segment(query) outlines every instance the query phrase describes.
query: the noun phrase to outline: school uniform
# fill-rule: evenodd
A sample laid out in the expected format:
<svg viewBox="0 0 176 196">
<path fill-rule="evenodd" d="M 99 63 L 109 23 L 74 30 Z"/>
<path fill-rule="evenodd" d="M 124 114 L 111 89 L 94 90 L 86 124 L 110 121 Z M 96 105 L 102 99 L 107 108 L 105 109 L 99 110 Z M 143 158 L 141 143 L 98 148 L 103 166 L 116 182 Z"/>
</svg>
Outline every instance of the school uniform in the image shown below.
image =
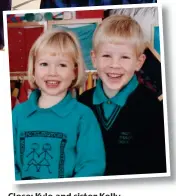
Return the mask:
<svg viewBox="0 0 176 196">
<path fill-rule="evenodd" d="M 31 93 L 29 100 L 18 105 L 14 108 L 12 116 L 13 120 L 14 148 L 16 176 L 16 180 L 31 179 L 47 179 L 52 178 L 75 177 L 99 176 L 104 174 L 105 164 L 105 155 L 103 142 L 101 132 L 97 121 L 93 113 L 89 108 L 73 99 L 69 92 L 62 101 L 50 108 L 38 108 L 37 101 L 40 95 L 40 90 L 36 90 Z"/>
<path fill-rule="evenodd" d="M 98 81 L 96 88 L 91 89 L 83 93 L 78 99 L 82 103 L 90 107 L 93 111 L 99 122 L 103 136 L 106 152 L 106 166 L 107 164 L 105 175 L 115 175 L 134 174 L 157 173 L 162 173 L 166 172 L 165 145 L 164 129 L 163 110 L 162 105 L 151 91 L 142 85 L 139 84 L 135 75 L 131 80 L 119 93 L 110 99 L 108 99 L 104 93 L 101 80 Z"/>
</svg>

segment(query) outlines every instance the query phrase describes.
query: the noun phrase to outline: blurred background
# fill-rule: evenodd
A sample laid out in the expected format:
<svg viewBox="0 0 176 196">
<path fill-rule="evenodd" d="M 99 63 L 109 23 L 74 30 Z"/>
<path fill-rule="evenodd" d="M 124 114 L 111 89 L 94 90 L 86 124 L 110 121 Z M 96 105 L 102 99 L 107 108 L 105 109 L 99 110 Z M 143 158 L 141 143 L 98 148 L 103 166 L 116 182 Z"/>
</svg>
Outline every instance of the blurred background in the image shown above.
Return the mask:
<svg viewBox="0 0 176 196">
<path fill-rule="evenodd" d="M 69 7 L 73 7 L 90 6 L 107 5 L 111 5 L 130 4 L 151 3 L 155 3 L 158 1 L 156 0 L 0 0 L 0 50 L 3 50 L 4 45 L 3 30 L 3 20 L 2 11 L 5 10 L 18 10 L 37 9 L 57 8 Z"/>
</svg>

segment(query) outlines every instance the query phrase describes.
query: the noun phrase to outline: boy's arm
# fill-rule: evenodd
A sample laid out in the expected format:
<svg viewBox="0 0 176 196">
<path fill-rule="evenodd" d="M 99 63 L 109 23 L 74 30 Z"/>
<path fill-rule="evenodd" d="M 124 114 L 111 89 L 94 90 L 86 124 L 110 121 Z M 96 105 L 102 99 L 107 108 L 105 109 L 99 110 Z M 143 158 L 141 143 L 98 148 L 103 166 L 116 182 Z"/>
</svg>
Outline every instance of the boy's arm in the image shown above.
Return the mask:
<svg viewBox="0 0 176 196">
<path fill-rule="evenodd" d="M 15 171 L 15 180 L 21 180 L 21 175 L 19 166 L 17 162 L 16 149 L 17 151 L 16 147 L 17 141 L 17 112 L 18 114 L 17 109 L 17 107 L 15 107 L 12 112 L 12 118 L 13 134 L 13 139 L 14 155 Z"/>
<path fill-rule="evenodd" d="M 152 102 L 154 103 L 150 106 L 150 110 L 149 117 L 150 121 L 148 121 L 147 129 L 150 134 L 147 134 L 149 138 L 148 137 L 148 141 L 151 141 L 148 144 L 148 149 L 146 153 L 144 153 L 147 165 L 147 173 L 165 173 L 166 171 L 166 164 L 165 147 L 165 143 L 164 126 L 163 111 L 163 107 L 161 103 L 157 101 L 158 102 Z"/>
<path fill-rule="evenodd" d="M 89 108 L 89 110 L 85 112 L 83 118 L 82 116 L 80 120 L 79 133 L 77 143 L 77 157 L 75 171 L 75 177 L 99 176 L 104 175 L 105 165 L 105 153 L 103 141 L 100 128 L 99 127 L 98 123 L 92 111 Z"/>
<path fill-rule="evenodd" d="M 95 88 L 93 88 L 88 90 L 87 90 L 82 93 L 82 94 L 77 97 L 77 100 L 85 105 L 89 106 L 92 105 L 92 100 L 93 102 L 92 98 L 93 100 L 93 95 Z"/>
<path fill-rule="evenodd" d="M 155 147 L 156 154 L 153 156 L 156 156 L 156 164 L 154 163 L 156 167 L 156 170 L 158 170 L 158 172 L 166 172 L 166 160 L 165 143 L 165 134 L 164 117 L 163 108 L 163 104 L 159 102 L 159 103 L 156 107 L 154 113 L 155 111 L 156 119 L 155 117 L 155 122 L 153 122 L 155 129 L 156 130 L 152 130 L 155 132 L 155 141 L 154 139 L 153 143 Z"/>
</svg>

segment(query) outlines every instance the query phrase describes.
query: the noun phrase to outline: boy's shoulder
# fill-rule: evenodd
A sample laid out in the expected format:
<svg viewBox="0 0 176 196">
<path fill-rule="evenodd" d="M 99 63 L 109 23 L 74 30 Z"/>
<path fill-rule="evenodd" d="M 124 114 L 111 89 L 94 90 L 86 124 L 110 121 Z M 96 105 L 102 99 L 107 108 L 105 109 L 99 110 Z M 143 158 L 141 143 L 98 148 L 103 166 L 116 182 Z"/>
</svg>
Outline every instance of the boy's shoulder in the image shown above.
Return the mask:
<svg viewBox="0 0 176 196">
<path fill-rule="evenodd" d="M 137 88 L 132 92 L 130 97 L 129 98 L 135 101 L 140 100 L 140 102 L 142 101 L 147 102 L 145 101 L 150 102 L 157 102 L 158 104 L 158 100 L 156 95 L 153 91 L 146 87 L 142 84 L 139 84 Z M 92 102 L 93 97 L 93 93 L 94 93 L 96 87 L 95 87 L 93 88 L 92 88 L 84 92 L 78 97 L 78 101 L 84 103 Z"/>
<path fill-rule="evenodd" d="M 84 92 L 78 97 L 78 101 L 87 105 L 89 105 L 89 103 L 92 103 L 93 95 L 94 91 L 96 87 L 92 88 Z"/>
<path fill-rule="evenodd" d="M 139 84 L 137 88 L 133 91 L 132 95 L 134 99 L 138 99 L 140 100 L 149 101 L 158 102 L 157 96 L 156 93 L 155 93 L 150 89 L 146 87 L 142 84 Z"/>
<path fill-rule="evenodd" d="M 136 109 L 138 108 L 144 111 L 144 110 L 157 111 L 161 111 L 163 108 L 163 104 L 158 99 L 156 93 L 155 93 L 150 89 L 146 87 L 142 84 L 139 84 L 138 86 L 129 97 L 127 103 L 127 104 L 132 106 L 136 108 Z"/>
<path fill-rule="evenodd" d="M 142 107 L 144 110 L 144 106 L 146 109 L 151 107 L 154 109 L 161 108 L 162 106 L 162 102 L 159 101 L 155 93 L 150 89 L 146 87 L 142 84 L 139 84 L 137 88 L 131 93 L 127 100 L 126 105 L 134 107 Z M 96 87 L 93 88 L 88 90 L 84 92 L 78 97 L 78 101 L 86 105 L 91 106 L 93 102 L 93 97 L 94 91 Z"/>
</svg>

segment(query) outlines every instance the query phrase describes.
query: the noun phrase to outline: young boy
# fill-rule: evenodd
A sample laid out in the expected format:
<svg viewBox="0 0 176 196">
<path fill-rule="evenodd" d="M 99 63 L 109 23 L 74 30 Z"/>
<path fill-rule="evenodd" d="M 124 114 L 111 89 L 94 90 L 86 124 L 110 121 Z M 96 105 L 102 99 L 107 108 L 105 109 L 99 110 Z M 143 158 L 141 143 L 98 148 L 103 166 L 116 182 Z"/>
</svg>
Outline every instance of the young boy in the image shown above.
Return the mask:
<svg viewBox="0 0 176 196">
<path fill-rule="evenodd" d="M 91 53 L 92 61 L 94 66 L 97 70 L 100 79 L 98 81 L 96 87 L 85 92 L 79 97 L 79 101 L 90 107 L 94 112 L 101 126 L 106 152 L 106 163 L 107 165 L 105 175 L 141 174 L 148 173 L 161 173 L 166 172 L 165 147 L 164 131 L 163 110 L 162 105 L 151 91 L 139 83 L 136 77 L 135 72 L 140 70 L 146 58 L 143 53 L 145 48 L 143 32 L 141 28 L 137 22 L 128 16 L 124 16 L 112 15 L 104 20 L 101 25 L 99 25 L 94 34 L 93 41 L 93 49 Z"/>
</svg>

